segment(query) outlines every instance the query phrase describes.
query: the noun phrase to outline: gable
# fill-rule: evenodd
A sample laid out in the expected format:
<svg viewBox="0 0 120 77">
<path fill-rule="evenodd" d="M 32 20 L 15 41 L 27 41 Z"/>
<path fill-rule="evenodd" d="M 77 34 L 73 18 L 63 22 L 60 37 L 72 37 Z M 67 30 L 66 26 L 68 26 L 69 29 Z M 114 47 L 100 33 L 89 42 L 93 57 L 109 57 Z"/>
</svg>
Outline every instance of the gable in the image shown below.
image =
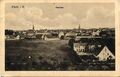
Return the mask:
<svg viewBox="0 0 120 77">
<path fill-rule="evenodd" d="M 102 51 L 96 56 L 100 58 L 104 58 L 107 59 L 110 55 L 112 58 L 116 58 L 115 57 L 112 53 L 108 48 L 106 45 L 102 50 Z"/>
</svg>

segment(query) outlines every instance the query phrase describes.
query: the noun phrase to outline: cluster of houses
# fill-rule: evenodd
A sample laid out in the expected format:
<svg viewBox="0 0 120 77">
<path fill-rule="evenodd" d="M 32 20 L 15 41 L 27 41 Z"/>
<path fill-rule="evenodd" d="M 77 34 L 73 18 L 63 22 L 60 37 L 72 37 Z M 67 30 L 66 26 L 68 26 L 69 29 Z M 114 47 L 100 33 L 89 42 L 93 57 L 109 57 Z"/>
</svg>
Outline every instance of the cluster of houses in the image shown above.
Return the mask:
<svg viewBox="0 0 120 77">
<path fill-rule="evenodd" d="M 94 57 L 94 60 L 96 57 L 97 60 L 102 61 L 115 60 L 115 50 L 114 43 L 114 39 L 111 40 L 112 39 L 107 39 L 103 38 L 105 39 L 99 38 L 86 38 L 88 39 L 84 38 L 81 38 L 81 40 L 73 42 L 73 49 L 76 53 L 77 55 L 82 56 L 90 56 Z M 107 40 L 109 40 L 112 42 L 107 42 Z M 111 43 L 112 44 L 107 44 L 107 43 Z M 84 41 L 82 40 L 85 39 Z"/>
<path fill-rule="evenodd" d="M 63 39 L 70 39 L 71 37 L 75 37 L 77 38 L 78 36 L 87 37 L 85 36 L 96 37 L 109 36 L 113 37 L 115 36 L 115 32 L 114 28 L 109 28 L 111 29 L 107 28 L 103 28 L 95 29 L 96 28 L 90 29 L 80 29 L 80 25 L 78 28 L 79 29 L 62 29 L 58 30 L 60 29 L 52 30 L 43 29 L 39 30 L 35 30 L 34 25 L 33 25 L 32 29 L 20 31 L 16 31 L 9 35 L 10 34 L 5 34 L 5 39 L 7 40 L 14 39 L 12 40 L 23 39 L 40 39 L 45 40 L 54 39 L 52 40 L 56 39 L 54 40 Z"/>
</svg>

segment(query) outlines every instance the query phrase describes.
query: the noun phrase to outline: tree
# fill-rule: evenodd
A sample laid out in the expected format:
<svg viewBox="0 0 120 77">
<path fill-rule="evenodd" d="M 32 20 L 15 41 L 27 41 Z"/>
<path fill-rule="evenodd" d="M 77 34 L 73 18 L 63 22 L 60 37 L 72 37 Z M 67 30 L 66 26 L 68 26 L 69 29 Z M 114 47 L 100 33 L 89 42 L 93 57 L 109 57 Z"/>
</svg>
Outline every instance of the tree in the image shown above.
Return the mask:
<svg viewBox="0 0 120 77">
<path fill-rule="evenodd" d="M 12 30 L 5 30 L 5 35 L 13 35 L 14 31 Z"/>
</svg>

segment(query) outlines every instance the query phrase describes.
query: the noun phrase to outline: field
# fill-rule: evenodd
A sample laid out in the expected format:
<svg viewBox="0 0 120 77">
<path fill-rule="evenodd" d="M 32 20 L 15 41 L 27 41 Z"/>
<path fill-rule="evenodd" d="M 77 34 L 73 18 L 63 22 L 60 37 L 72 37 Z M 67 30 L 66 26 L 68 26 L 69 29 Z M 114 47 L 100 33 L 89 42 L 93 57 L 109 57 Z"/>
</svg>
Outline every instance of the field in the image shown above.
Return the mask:
<svg viewBox="0 0 120 77">
<path fill-rule="evenodd" d="M 6 41 L 6 71 L 7 69 L 18 70 L 16 69 L 21 70 L 28 70 L 26 69 L 35 70 L 39 69 L 43 70 L 52 69 L 56 68 L 59 70 L 60 69 L 62 69 L 62 68 L 58 68 L 56 67 L 61 67 L 63 66 L 63 68 L 65 64 L 63 63 L 66 63 L 65 62 L 69 64 L 72 63 L 70 59 L 71 56 L 69 55 L 70 51 L 70 48 L 68 48 L 67 43 L 69 41 L 65 40 L 63 40 L 57 41 L 59 40 L 52 41 L 36 40 L 8 40 L 10 41 Z M 53 66 L 51 66 L 52 64 Z M 52 67 L 54 66 L 54 68 Z"/>
<path fill-rule="evenodd" d="M 94 64 L 95 65 L 85 62 L 81 62 L 79 58 L 76 54 L 67 44 L 68 44 L 68 40 L 54 40 L 49 41 L 43 40 L 6 40 L 5 43 L 5 70 L 29 70 L 31 71 L 38 70 L 42 71 L 53 70 L 57 71 L 62 70 L 62 71 L 67 70 L 114 70 L 114 65 Z M 105 68 L 102 68 L 103 67 Z"/>
</svg>

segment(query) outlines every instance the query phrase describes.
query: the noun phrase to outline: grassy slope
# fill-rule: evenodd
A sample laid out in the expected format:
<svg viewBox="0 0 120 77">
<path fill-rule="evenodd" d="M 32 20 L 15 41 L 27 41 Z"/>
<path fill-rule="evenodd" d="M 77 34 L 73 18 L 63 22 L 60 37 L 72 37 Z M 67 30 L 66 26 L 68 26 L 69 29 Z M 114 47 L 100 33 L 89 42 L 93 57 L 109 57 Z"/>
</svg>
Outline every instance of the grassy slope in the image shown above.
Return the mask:
<svg viewBox="0 0 120 77">
<path fill-rule="evenodd" d="M 34 40 L 10 40 L 12 41 L 7 41 L 6 44 L 6 62 L 21 63 L 27 62 L 27 63 L 31 62 L 35 62 L 39 63 L 42 62 L 46 62 L 53 65 L 56 63 L 57 65 L 63 62 L 65 62 L 65 59 L 68 63 L 70 61 L 69 58 L 68 52 L 66 48 L 67 48 L 67 42 L 66 40 L 56 41 L 50 41 Z M 30 59 L 27 57 L 31 56 L 31 58 Z"/>
</svg>

